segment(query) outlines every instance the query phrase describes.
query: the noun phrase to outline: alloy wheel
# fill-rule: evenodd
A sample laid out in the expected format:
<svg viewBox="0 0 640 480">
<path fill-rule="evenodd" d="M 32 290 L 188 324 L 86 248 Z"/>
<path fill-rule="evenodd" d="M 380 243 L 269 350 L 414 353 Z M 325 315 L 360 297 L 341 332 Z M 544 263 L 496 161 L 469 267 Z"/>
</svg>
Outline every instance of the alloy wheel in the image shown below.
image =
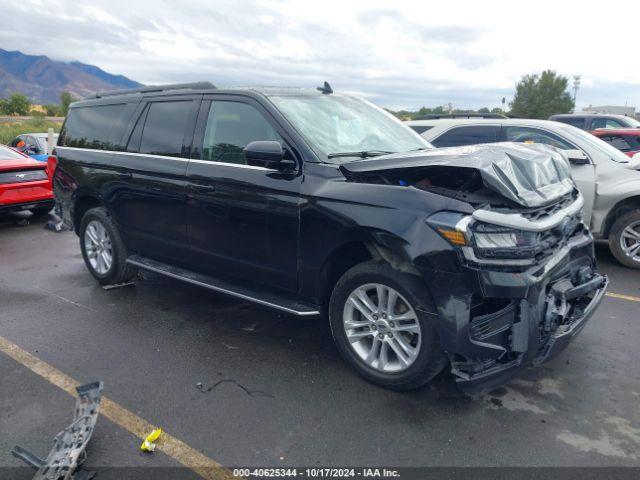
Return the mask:
<svg viewBox="0 0 640 480">
<path fill-rule="evenodd" d="M 620 236 L 620 246 L 625 255 L 626 255 L 636 262 L 640 262 L 640 221 L 636 221 L 626 226 Z"/>
<path fill-rule="evenodd" d="M 420 351 L 422 337 L 420 325 L 415 311 L 408 301 L 393 288 L 380 284 L 372 283 L 358 287 L 348 296 L 343 312 L 343 325 L 347 339 L 352 349 L 369 367 L 384 373 L 398 373 L 406 370 L 414 363 Z"/>
<path fill-rule="evenodd" d="M 91 220 L 87 225 L 84 232 L 84 242 L 86 254 L 91 267 L 100 275 L 104 275 L 110 270 L 113 263 L 113 256 L 112 243 L 109 234 L 103 224 L 96 220 Z"/>
</svg>

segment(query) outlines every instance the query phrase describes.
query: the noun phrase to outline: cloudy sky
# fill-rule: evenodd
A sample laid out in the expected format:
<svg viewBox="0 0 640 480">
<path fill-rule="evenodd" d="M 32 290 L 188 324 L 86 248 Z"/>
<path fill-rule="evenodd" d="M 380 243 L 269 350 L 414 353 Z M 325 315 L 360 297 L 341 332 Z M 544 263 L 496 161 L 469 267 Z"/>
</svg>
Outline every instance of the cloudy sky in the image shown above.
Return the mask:
<svg viewBox="0 0 640 480">
<path fill-rule="evenodd" d="M 0 48 L 46 55 L 56 60 L 79 60 L 147 84 L 201 80 L 210 80 L 219 85 L 280 85 L 314 87 L 327 79 L 336 90 L 356 92 L 385 107 L 413 109 L 450 103 L 457 108 L 496 107 L 504 95 L 510 101 L 516 81 L 523 75 L 549 68 L 568 76 L 580 73 L 583 82 L 578 95 L 578 108 L 591 104 L 635 105 L 640 110 L 640 69 L 635 52 L 639 37 L 636 28 L 640 13 L 640 1 L 634 0 L 609 6 L 580 1 L 436 1 L 262 0 L 108 0 L 1 0 Z"/>
</svg>

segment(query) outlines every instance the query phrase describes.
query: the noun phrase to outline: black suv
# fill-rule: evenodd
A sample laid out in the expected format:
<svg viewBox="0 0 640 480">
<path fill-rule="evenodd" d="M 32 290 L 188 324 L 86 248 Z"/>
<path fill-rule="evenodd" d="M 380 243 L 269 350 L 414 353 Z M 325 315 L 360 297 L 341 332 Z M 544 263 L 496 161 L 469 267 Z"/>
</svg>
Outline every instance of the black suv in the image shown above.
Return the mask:
<svg viewBox="0 0 640 480">
<path fill-rule="evenodd" d="M 500 383 L 526 365 L 548 359 L 580 331 L 601 300 L 608 280 L 596 272 L 592 236 L 581 221 L 582 198 L 570 177 L 567 159 L 549 147 L 500 144 L 437 150 L 388 113 L 359 98 L 334 93 L 328 83 L 318 89 L 217 89 L 207 82 L 100 94 L 71 105 L 56 151 L 55 191 L 65 222 L 77 232 L 86 267 L 102 285 L 132 280 L 138 268 L 152 271 L 299 316 L 328 318 L 339 352 L 366 378 L 387 388 L 408 389 L 425 384 L 448 364 L 462 386 L 472 389 Z"/>
</svg>

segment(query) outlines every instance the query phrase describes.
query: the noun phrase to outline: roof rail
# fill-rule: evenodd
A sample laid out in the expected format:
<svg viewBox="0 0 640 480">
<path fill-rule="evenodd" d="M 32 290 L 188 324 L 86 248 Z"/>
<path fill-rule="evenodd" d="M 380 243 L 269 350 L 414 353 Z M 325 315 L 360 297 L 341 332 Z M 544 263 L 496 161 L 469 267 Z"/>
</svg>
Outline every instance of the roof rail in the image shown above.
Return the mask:
<svg viewBox="0 0 640 480">
<path fill-rule="evenodd" d="M 193 90 L 198 89 L 205 90 L 212 89 L 216 89 L 215 85 L 207 81 L 202 81 L 200 82 L 173 84 L 145 86 L 131 89 L 125 89 L 109 91 L 97 92 L 84 98 L 91 99 L 127 94 L 146 93 L 169 91 L 174 90 L 184 90 L 189 89 Z"/>
<path fill-rule="evenodd" d="M 508 118 L 507 116 L 502 114 L 496 113 L 454 113 L 452 114 L 433 114 L 419 115 L 413 118 L 416 120 L 427 120 L 450 119 L 456 119 L 465 118 L 469 119 L 473 118 L 488 119 L 503 119 Z"/>
</svg>

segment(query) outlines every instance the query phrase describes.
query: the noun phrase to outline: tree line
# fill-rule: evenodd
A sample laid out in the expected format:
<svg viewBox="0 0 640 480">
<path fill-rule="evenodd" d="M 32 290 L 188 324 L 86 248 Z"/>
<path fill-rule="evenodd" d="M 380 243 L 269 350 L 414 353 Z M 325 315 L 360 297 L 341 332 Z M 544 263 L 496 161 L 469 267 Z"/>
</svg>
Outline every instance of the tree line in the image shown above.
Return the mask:
<svg viewBox="0 0 640 480">
<path fill-rule="evenodd" d="M 568 113 L 574 110 L 574 100 L 568 91 L 569 79 L 551 70 L 545 70 L 540 74 L 524 75 L 516 86 L 513 100 L 510 104 L 510 109 L 507 113 L 498 107 L 491 109 L 484 107 L 477 110 L 464 110 L 441 107 L 429 108 L 424 106 L 416 111 L 403 110 L 399 111 L 387 110 L 401 119 L 415 119 L 426 115 L 459 114 L 477 114 L 500 113 L 523 118 L 546 119 L 553 114 Z M 31 102 L 25 95 L 17 93 L 12 95 L 7 99 L 0 98 L 0 114 L 6 115 L 61 116 L 66 116 L 70 103 L 78 100 L 66 91 L 60 94 L 60 104 L 44 105 L 45 112 L 33 111 Z"/>
<path fill-rule="evenodd" d="M 53 104 L 43 105 L 45 112 L 32 109 L 33 104 L 27 96 L 19 93 L 14 93 L 8 99 L 0 98 L 0 115 L 34 116 L 57 116 L 62 117 L 66 116 L 70 104 L 78 100 L 70 93 L 65 91 L 60 94 L 60 104 Z"/>
<path fill-rule="evenodd" d="M 550 115 L 573 112 L 575 105 L 574 100 L 568 91 L 569 85 L 569 79 L 551 70 L 546 70 L 541 73 L 523 76 L 516 86 L 513 99 L 509 104 L 510 110 L 504 111 L 498 107 L 491 109 L 484 107 L 477 110 L 466 110 L 447 108 L 443 106 L 432 108 L 423 107 L 415 111 L 402 110 L 398 111 L 388 110 L 401 119 L 416 119 L 428 115 L 437 115 L 456 114 L 460 115 L 497 113 L 521 118 L 542 119 L 548 119 Z"/>
</svg>

